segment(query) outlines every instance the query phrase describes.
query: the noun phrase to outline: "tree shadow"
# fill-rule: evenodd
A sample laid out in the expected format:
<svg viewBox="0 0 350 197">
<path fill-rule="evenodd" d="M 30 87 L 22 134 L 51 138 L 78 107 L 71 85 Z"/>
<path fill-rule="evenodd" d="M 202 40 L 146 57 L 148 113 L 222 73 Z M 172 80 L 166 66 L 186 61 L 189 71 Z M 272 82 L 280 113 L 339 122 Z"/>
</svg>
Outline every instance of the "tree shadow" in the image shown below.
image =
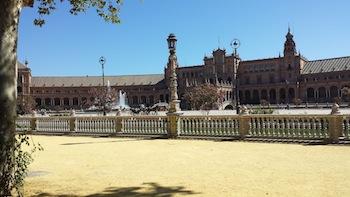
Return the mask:
<svg viewBox="0 0 350 197">
<path fill-rule="evenodd" d="M 92 194 L 84 196 L 73 195 L 69 194 L 58 194 L 42 193 L 35 195 L 31 196 L 34 197 L 49 197 L 53 196 L 58 197 L 171 197 L 175 195 L 189 195 L 200 194 L 200 193 L 189 190 L 182 186 L 162 186 L 157 183 L 151 182 L 149 183 L 143 183 L 144 187 L 124 187 L 120 188 L 116 187 L 112 187 L 106 188 L 103 192 L 99 193 Z"/>
<path fill-rule="evenodd" d="M 105 141 L 101 142 L 99 141 L 95 142 L 97 141 L 91 142 L 93 141 L 81 142 L 77 142 L 67 143 L 59 144 L 62 145 L 75 145 L 90 144 L 106 143 L 126 142 L 127 141 L 139 141 L 144 139 L 122 139 L 124 140 L 119 140 Z"/>
</svg>

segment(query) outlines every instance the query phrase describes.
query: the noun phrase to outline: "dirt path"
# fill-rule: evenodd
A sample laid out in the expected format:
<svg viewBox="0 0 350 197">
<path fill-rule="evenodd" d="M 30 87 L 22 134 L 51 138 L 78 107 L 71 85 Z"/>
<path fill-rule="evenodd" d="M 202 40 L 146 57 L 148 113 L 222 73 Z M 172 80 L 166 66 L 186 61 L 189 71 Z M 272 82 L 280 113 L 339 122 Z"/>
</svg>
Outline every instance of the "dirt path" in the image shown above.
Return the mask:
<svg viewBox="0 0 350 197">
<path fill-rule="evenodd" d="M 25 196 L 132 196 L 180 196 L 184 195 L 195 196 L 336 196 L 350 196 L 350 146 L 307 146 L 292 144 L 277 144 L 242 142 L 219 142 L 200 140 L 147 140 L 124 138 L 61 137 L 53 136 L 33 136 L 34 140 L 41 143 L 45 150 L 36 154 L 34 163 L 30 166 L 31 172 L 25 187 Z"/>
</svg>

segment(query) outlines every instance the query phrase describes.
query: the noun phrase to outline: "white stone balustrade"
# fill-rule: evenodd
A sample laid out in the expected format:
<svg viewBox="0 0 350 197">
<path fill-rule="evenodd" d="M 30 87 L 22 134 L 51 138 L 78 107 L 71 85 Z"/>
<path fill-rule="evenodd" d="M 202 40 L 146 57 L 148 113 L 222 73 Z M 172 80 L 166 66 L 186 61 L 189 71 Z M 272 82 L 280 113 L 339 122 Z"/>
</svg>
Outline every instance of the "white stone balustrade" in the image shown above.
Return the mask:
<svg viewBox="0 0 350 197">
<path fill-rule="evenodd" d="M 36 118 L 36 131 L 43 132 L 68 132 L 70 129 L 69 121 L 69 117 L 40 117 Z"/>
<path fill-rule="evenodd" d="M 167 134 L 167 117 L 163 116 L 131 116 L 127 117 L 123 116 L 122 119 L 121 124 L 122 124 L 121 128 L 121 132 L 127 134 Z"/>
<path fill-rule="evenodd" d="M 180 120 L 180 124 L 179 135 L 182 136 L 208 136 L 219 137 L 238 136 L 240 135 L 239 130 L 239 125 L 238 116 L 181 116 Z"/>
<path fill-rule="evenodd" d="M 31 120 L 33 119 L 29 118 L 19 118 L 18 120 L 17 118 L 16 125 L 16 130 L 19 131 L 27 131 L 31 130 Z"/>
<path fill-rule="evenodd" d="M 329 122 L 326 116 L 295 115 L 291 116 L 269 115 L 251 115 L 249 123 L 250 127 L 248 134 L 249 137 L 279 138 L 298 139 L 324 139 L 329 137 Z"/>
<path fill-rule="evenodd" d="M 75 130 L 76 132 L 87 133 L 115 133 L 116 131 L 116 119 L 113 117 L 76 117 Z"/>
<path fill-rule="evenodd" d="M 200 116 L 179 115 L 179 121 L 175 121 L 176 124 L 171 125 L 170 120 L 168 116 L 144 116 L 90 117 L 22 117 L 17 119 L 18 131 L 22 131 L 26 130 L 44 132 L 59 132 L 66 133 L 70 132 L 83 133 L 94 133 L 115 134 L 124 135 L 122 134 L 143 135 L 168 135 L 168 137 L 187 136 L 212 137 L 239 137 L 244 138 L 248 137 L 257 138 L 298 139 L 323 139 L 330 142 L 338 142 L 340 137 L 350 140 L 350 115 L 223 115 L 219 116 L 215 115 L 204 115 Z M 175 133 L 170 135 L 170 128 L 175 129 Z"/>
<path fill-rule="evenodd" d="M 350 116 L 345 116 L 343 120 L 343 130 L 342 134 L 344 138 L 349 139 L 350 139 Z"/>
</svg>

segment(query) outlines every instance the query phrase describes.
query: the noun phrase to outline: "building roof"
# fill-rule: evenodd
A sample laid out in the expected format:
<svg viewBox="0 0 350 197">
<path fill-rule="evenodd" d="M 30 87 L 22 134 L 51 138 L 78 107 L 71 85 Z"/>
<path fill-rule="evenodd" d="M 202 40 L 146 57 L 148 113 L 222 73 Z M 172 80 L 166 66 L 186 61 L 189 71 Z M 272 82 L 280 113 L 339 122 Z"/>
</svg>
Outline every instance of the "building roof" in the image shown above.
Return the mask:
<svg viewBox="0 0 350 197">
<path fill-rule="evenodd" d="M 350 70 L 350 56 L 346 57 L 342 57 L 327 59 L 316 60 L 312 61 L 308 61 L 304 66 L 303 71 L 302 69 L 302 74 L 312 74 L 316 73 L 333 72 L 339 71 Z"/>
<path fill-rule="evenodd" d="M 44 77 L 32 77 L 32 87 L 44 87 L 42 86 L 50 87 L 79 87 L 83 86 L 87 87 L 88 86 L 102 86 L 102 76 L 88 76 L 66 77 L 50 77 L 46 76 Z M 107 85 L 107 81 L 109 81 L 111 86 L 119 86 L 142 85 L 154 85 L 158 83 L 164 79 L 164 74 L 150 74 L 148 75 L 136 75 L 114 76 L 105 76 L 105 85 Z"/>
<path fill-rule="evenodd" d="M 17 68 L 20 69 L 28 69 L 28 67 L 21 63 L 22 62 L 17 61 Z"/>
</svg>

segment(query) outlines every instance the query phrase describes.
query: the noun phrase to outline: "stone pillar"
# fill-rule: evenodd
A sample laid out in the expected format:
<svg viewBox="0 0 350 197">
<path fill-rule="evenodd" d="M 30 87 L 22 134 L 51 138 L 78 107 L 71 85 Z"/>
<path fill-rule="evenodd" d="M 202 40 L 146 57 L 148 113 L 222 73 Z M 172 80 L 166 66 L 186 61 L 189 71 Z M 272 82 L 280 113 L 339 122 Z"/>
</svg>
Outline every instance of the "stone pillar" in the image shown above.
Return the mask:
<svg viewBox="0 0 350 197">
<path fill-rule="evenodd" d="M 167 129 L 167 134 L 169 138 L 176 138 L 178 135 L 179 128 L 180 118 L 181 113 L 167 113 L 167 118 L 168 122 Z"/>
<path fill-rule="evenodd" d="M 239 130 L 240 136 L 241 138 L 245 138 L 248 135 L 249 131 L 250 127 L 249 129 L 249 124 L 250 118 L 248 112 L 248 110 L 246 106 L 242 106 L 241 111 L 241 115 L 240 113 L 238 118 L 239 124 Z"/>
<path fill-rule="evenodd" d="M 117 115 L 116 120 L 116 133 L 121 133 L 122 131 L 122 117 L 119 115 Z"/>
<path fill-rule="evenodd" d="M 32 116 L 30 124 L 30 132 L 36 131 L 37 126 L 36 111 L 33 111 L 32 114 Z"/>
<path fill-rule="evenodd" d="M 331 114 L 328 119 L 329 123 L 329 142 L 332 143 L 337 143 L 339 142 L 339 138 L 342 134 L 343 126 L 342 127 L 343 117 L 339 110 L 339 105 L 335 103 L 333 103 Z"/>
<path fill-rule="evenodd" d="M 342 128 L 343 116 L 339 114 L 337 115 L 330 115 L 328 119 L 329 123 L 329 142 L 332 143 L 337 143 L 339 142 L 339 138 L 342 134 L 342 132 L 343 126 Z"/>
<path fill-rule="evenodd" d="M 76 121 L 75 110 L 71 110 L 70 115 L 69 123 L 70 127 L 70 132 L 75 132 L 76 130 Z"/>
</svg>

